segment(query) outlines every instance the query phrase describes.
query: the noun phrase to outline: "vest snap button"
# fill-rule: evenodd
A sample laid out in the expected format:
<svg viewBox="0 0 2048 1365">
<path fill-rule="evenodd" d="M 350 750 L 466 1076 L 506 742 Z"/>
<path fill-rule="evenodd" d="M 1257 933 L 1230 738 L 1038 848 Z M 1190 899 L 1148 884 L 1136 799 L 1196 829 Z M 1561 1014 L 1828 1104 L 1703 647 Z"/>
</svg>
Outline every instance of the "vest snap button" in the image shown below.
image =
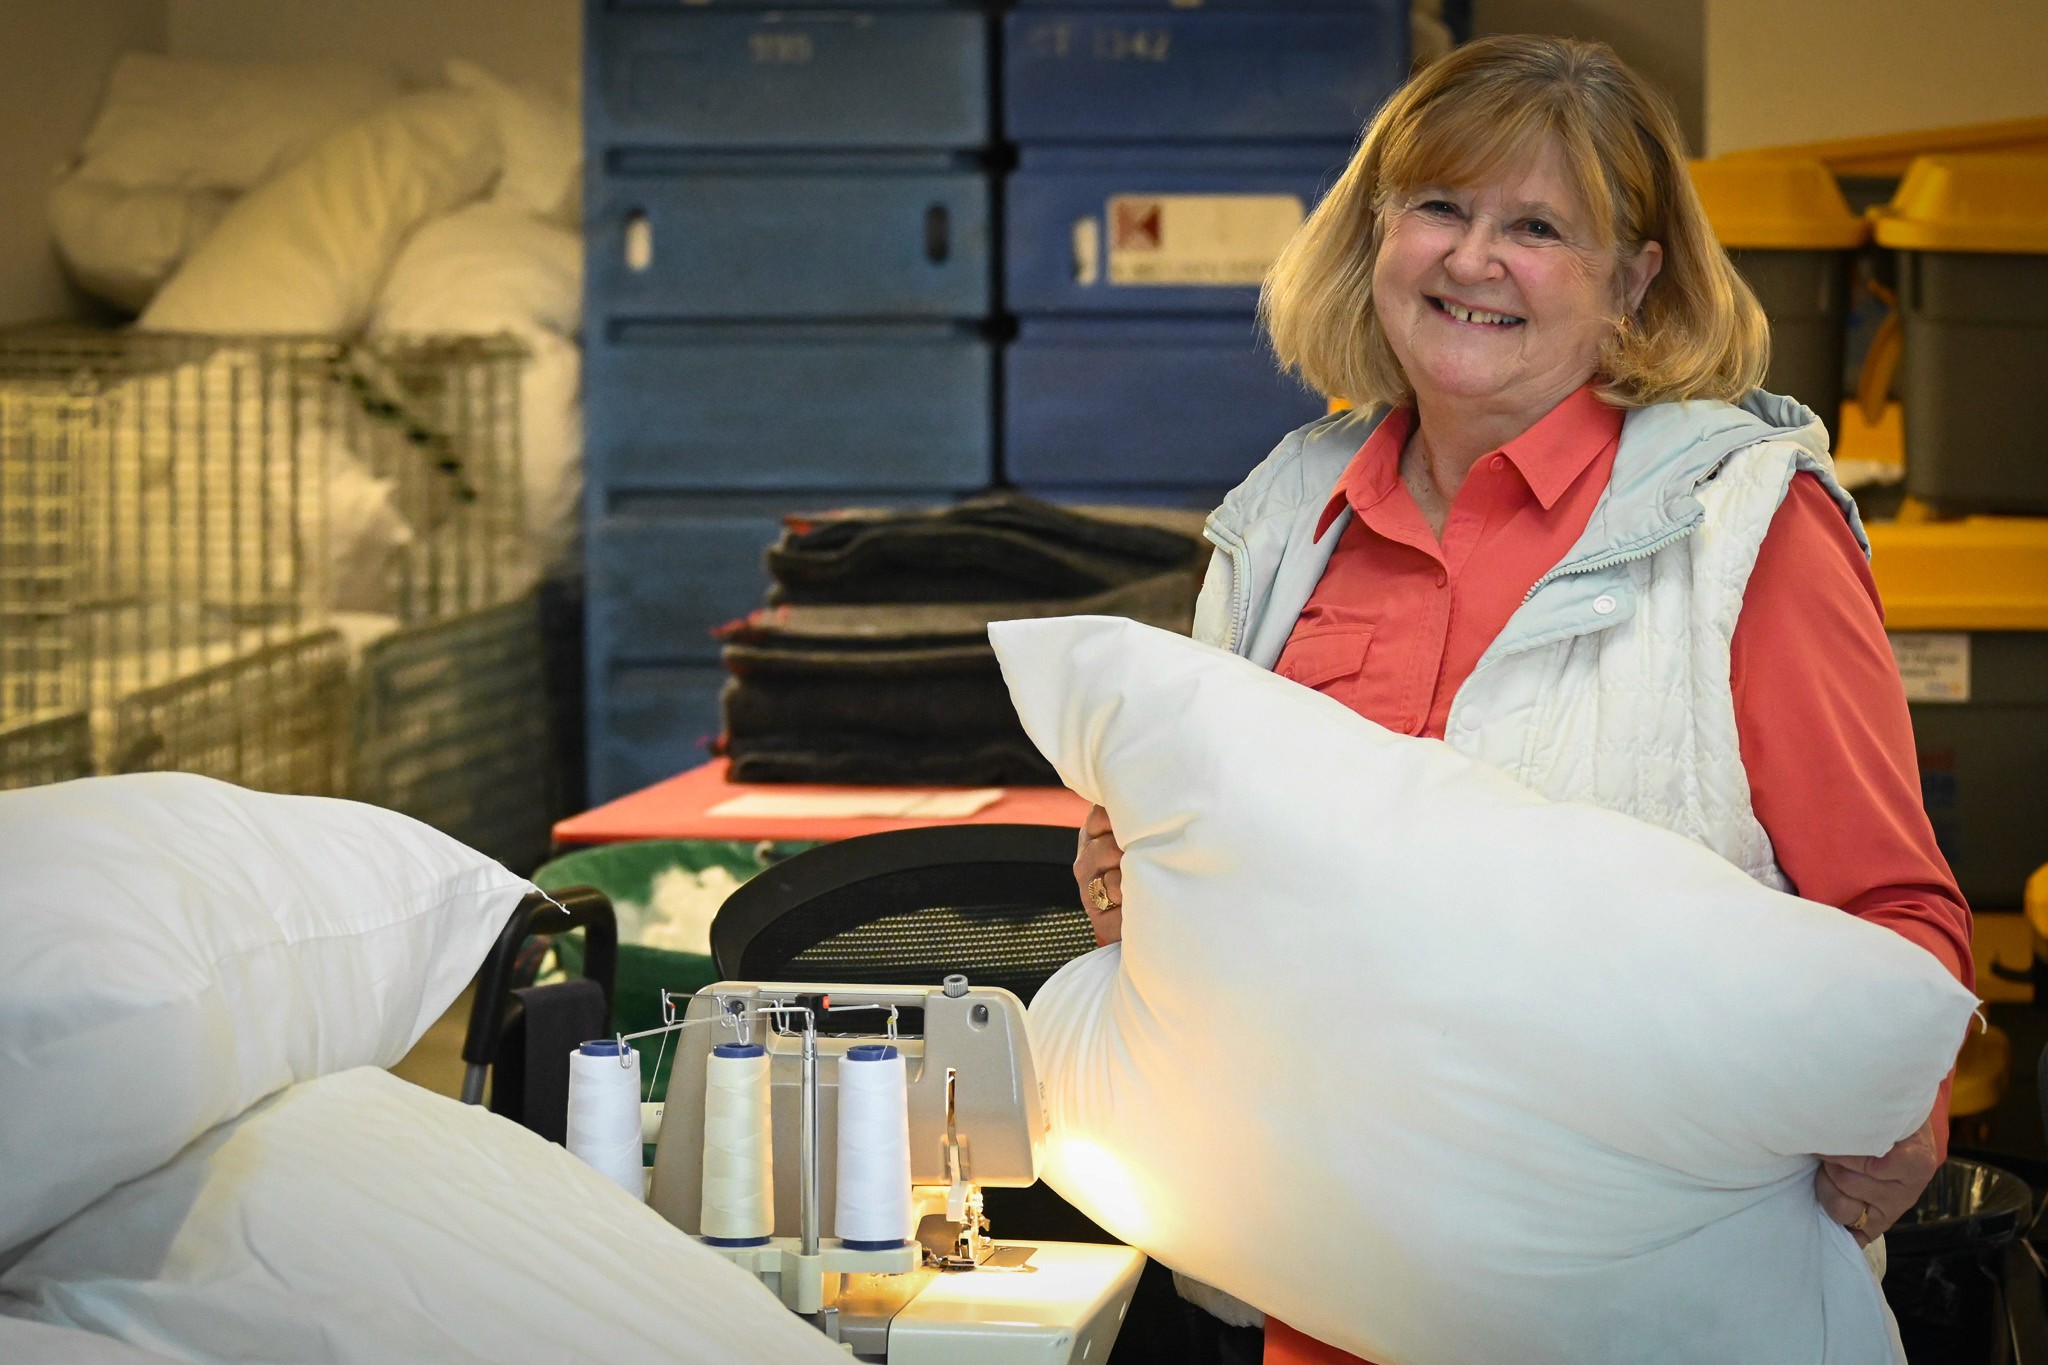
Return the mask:
<svg viewBox="0 0 2048 1365">
<path fill-rule="evenodd" d="M 1604 594 L 1594 600 L 1592 606 L 1595 613 L 1602 616 L 1612 614 L 1618 605 L 1616 599 L 1610 595 Z"/>
</svg>

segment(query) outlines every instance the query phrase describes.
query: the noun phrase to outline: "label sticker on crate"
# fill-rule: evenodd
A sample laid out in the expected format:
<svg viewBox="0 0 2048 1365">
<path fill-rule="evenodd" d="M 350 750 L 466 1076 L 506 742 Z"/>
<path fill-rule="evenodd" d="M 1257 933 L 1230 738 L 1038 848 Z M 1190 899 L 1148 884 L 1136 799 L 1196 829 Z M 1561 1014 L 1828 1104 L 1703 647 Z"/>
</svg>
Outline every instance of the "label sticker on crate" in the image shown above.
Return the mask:
<svg viewBox="0 0 2048 1365">
<path fill-rule="evenodd" d="M 1899 632 L 1888 636 L 1909 702 L 1963 703 L 1970 701 L 1970 636 L 1962 633 Z"/>
<path fill-rule="evenodd" d="M 1108 282 L 1114 286 L 1254 286 L 1259 284 L 1279 253 L 1304 220 L 1305 206 L 1298 196 L 1282 194 L 1121 196 L 1110 197 L 1106 207 L 1109 243 Z"/>
</svg>

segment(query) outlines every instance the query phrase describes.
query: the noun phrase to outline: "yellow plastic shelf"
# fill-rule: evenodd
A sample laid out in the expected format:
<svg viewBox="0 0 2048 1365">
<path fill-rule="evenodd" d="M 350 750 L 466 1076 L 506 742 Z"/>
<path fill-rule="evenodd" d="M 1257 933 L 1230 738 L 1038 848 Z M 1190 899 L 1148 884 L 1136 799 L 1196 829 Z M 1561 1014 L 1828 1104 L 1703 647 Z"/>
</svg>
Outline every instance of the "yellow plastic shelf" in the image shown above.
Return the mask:
<svg viewBox="0 0 2048 1365">
<path fill-rule="evenodd" d="M 1974 517 L 1951 521 L 1873 523 L 1867 527 L 1873 547 L 1872 568 L 1885 609 L 1887 629 L 1895 631 L 1993 631 L 2048 630 L 2048 518 Z"/>
<path fill-rule="evenodd" d="M 1903 175 L 1915 157 L 1955 153 L 2006 152 L 2048 152 L 2048 116 L 1754 149 L 1732 154 L 1742 156 L 1803 156 L 1817 159 L 1838 176 L 1891 178 Z"/>
<path fill-rule="evenodd" d="M 2009 1085 L 2011 1065 L 2011 1045 L 2009 1037 L 1997 1026 L 1988 1026 L 1980 1031 L 1974 1029 L 1965 1040 L 1958 1057 L 1950 1104 L 1950 1119 L 1986 1113 L 1995 1108 Z"/>
<path fill-rule="evenodd" d="M 1929 251 L 2022 254 L 2048 253 L 2048 154 L 2022 154 L 1929 156 L 1915 159 L 1889 205 L 1875 213 L 1877 242 L 1889 248 Z"/>
<path fill-rule="evenodd" d="M 1855 248 L 1868 239 L 1869 223 L 1851 211 L 1828 167 L 1815 158 L 1740 155 L 1689 162 L 1688 170 L 1721 246 L 1732 249 L 1818 250 Z"/>
</svg>

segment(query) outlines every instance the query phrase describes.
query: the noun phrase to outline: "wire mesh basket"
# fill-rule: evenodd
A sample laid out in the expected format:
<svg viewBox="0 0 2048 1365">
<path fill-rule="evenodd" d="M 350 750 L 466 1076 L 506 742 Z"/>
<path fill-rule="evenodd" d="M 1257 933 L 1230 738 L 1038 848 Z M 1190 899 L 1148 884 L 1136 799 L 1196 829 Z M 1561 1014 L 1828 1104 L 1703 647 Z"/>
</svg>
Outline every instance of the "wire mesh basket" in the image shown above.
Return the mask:
<svg viewBox="0 0 2048 1365">
<path fill-rule="evenodd" d="M 353 345 L 325 339 L 32 329 L 0 333 L 0 723 L 82 713 L 95 772 L 163 768 L 202 772 L 274 791 L 338 792 L 345 781 L 350 650 L 336 623 L 365 617 L 401 628 L 508 601 L 526 589 L 518 434 L 520 344 L 508 338 L 419 338 Z"/>
</svg>

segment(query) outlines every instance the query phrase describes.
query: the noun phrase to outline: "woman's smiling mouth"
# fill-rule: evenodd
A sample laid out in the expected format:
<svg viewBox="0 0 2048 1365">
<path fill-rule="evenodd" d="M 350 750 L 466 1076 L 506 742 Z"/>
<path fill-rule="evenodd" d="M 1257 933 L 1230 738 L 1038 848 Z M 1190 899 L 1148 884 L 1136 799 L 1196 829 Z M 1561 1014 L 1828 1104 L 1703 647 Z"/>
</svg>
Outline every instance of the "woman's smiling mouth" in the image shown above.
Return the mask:
<svg viewBox="0 0 2048 1365">
<path fill-rule="evenodd" d="M 1436 296 L 1425 296 L 1431 306 L 1438 312 L 1459 323 L 1504 328 L 1520 325 L 1526 320 L 1520 317 L 1465 307 Z"/>
</svg>

